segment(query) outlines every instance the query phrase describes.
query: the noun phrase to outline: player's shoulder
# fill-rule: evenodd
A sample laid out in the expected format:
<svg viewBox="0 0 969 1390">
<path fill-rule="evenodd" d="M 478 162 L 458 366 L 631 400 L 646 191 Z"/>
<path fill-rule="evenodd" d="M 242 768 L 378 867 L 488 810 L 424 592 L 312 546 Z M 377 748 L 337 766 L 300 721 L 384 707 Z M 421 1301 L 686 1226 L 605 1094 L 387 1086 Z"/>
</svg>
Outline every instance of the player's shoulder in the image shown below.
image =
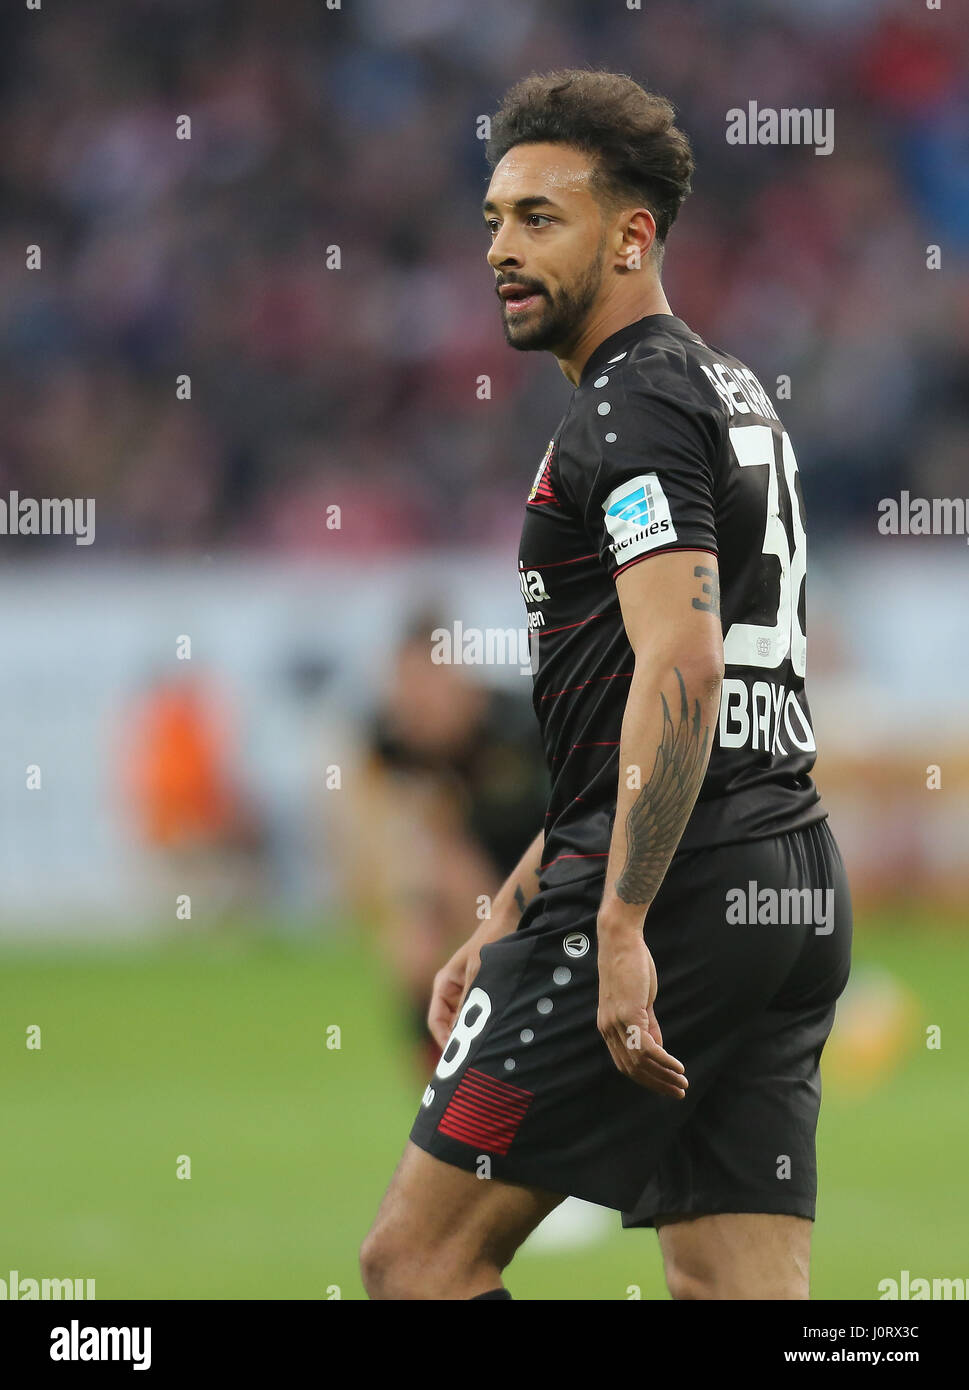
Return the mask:
<svg viewBox="0 0 969 1390">
<path fill-rule="evenodd" d="M 684 322 L 670 315 L 652 315 L 632 325 L 600 347 L 585 367 L 576 393 L 574 413 L 578 421 L 590 415 L 600 418 L 626 412 L 643 415 L 685 411 L 711 424 L 719 411 L 719 399 L 701 368 L 710 359 L 710 349 Z"/>
<path fill-rule="evenodd" d="M 700 367 L 708 361 L 710 349 L 683 324 L 669 316 L 653 316 L 606 341 L 589 360 L 575 392 L 563 444 L 584 458 L 637 442 L 644 447 L 679 447 L 685 440 L 711 462 L 722 450 L 725 429 L 723 409 L 718 394 Z"/>
<path fill-rule="evenodd" d="M 771 400 L 753 372 L 735 356 L 706 342 L 678 317 L 657 314 L 631 326 L 609 344 L 617 349 L 598 362 L 594 354 L 576 392 L 576 424 L 591 416 L 630 412 L 640 417 L 675 419 L 682 416 L 713 441 L 741 417 L 751 416 L 770 421 L 779 419 Z"/>
<path fill-rule="evenodd" d="M 753 371 L 735 355 L 721 348 L 709 344 L 677 320 L 684 332 L 675 335 L 672 328 L 666 336 L 677 340 L 680 352 L 667 354 L 681 375 L 679 388 L 688 395 L 691 389 L 708 405 L 713 406 L 726 426 L 743 422 L 742 417 L 755 417 L 767 421 L 779 421 L 779 416 L 768 394 Z"/>
</svg>

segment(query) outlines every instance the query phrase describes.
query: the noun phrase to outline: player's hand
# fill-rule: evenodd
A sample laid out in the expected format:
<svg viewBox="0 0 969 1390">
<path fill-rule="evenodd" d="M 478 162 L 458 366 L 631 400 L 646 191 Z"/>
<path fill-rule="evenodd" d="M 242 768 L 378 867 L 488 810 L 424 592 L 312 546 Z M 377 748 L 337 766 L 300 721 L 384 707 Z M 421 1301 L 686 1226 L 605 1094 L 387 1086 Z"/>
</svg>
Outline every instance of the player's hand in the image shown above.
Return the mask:
<svg viewBox="0 0 969 1390">
<path fill-rule="evenodd" d="M 657 975 L 652 957 L 640 931 L 600 936 L 598 950 L 599 990 L 598 1027 L 618 1070 L 637 1083 L 659 1094 L 683 1098 L 689 1085 L 683 1064 L 663 1048 L 661 1031 L 653 1009 L 657 991 Z"/>
<path fill-rule="evenodd" d="M 480 967 L 480 942 L 473 937 L 457 951 L 435 976 L 427 1019 L 428 1028 L 439 1048 L 443 1050 L 460 1011 L 464 999 Z"/>
</svg>

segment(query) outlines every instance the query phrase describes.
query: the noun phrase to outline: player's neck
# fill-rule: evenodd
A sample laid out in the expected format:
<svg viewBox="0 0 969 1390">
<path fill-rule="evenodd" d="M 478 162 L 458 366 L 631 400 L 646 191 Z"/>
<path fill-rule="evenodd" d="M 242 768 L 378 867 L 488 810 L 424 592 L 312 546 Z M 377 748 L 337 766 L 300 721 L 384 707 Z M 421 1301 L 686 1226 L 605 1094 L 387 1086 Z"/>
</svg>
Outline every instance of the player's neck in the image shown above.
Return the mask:
<svg viewBox="0 0 969 1390">
<path fill-rule="evenodd" d="M 556 356 L 561 370 L 572 385 L 577 386 L 586 363 L 600 345 L 620 330 L 644 317 L 655 314 L 673 314 L 659 280 L 655 280 L 645 295 L 640 289 L 634 299 L 625 295 L 621 301 L 611 300 L 595 309 L 587 321 L 580 336 L 565 356 Z"/>
</svg>

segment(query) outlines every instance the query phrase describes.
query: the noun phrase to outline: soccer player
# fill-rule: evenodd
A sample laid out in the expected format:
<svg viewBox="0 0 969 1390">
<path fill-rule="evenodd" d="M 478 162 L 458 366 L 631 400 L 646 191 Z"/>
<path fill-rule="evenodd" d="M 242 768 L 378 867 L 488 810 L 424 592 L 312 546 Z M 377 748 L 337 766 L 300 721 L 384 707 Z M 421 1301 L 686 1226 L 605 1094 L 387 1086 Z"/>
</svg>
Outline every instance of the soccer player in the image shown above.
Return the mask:
<svg viewBox="0 0 969 1390">
<path fill-rule="evenodd" d="M 655 1226 L 673 1298 L 806 1299 L 816 1194 L 815 1136 L 820 1102 L 819 1061 L 850 966 L 851 908 L 843 864 L 811 775 L 816 749 L 805 691 L 805 524 L 795 453 L 773 403 L 750 369 L 704 342 L 671 312 L 660 279 L 664 242 L 692 182 L 692 152 L 668 102 L 621 75 L 571 70 L 528 77 L 505 96 L 487 152 L 493 173 L 483 208 L 505 335 L 514 349 L 552 351 L 575 392 L 528 493 L 518 567 L 532 632 L 538 634 L 533 693 L 552 784 L 547 821 L 496 898 L 493 912 L 437 975 L 429 1021 L 444 1050 L 360 1260 L 367 1293 L 378 1299 L 508 1299 L 500 1277 L 522 1241 L 568 1193 L 622 1211 L 624 1226 Z"/>
</svg>

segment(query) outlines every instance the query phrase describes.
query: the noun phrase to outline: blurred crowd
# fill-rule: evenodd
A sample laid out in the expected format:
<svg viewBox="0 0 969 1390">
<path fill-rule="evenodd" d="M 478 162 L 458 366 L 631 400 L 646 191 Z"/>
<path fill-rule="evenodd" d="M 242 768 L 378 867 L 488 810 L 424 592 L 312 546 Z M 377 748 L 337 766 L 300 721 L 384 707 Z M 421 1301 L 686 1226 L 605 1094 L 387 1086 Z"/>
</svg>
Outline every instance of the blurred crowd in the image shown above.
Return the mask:
<svg viewBox="0 0 969 1390">
<path fill-rule="evenodd" d="M 230 548 L 353 555 L 436 544 L 513 543 L 536 462 L 567 401 L 568 389 L 549 358 L 511 353 L 501 335 L 479 206 L 487 178 L 480 124 L 510 82 L 532 69 L 585 64 L 623 69 L 672 98 L 697 152 L 696 188 L 670 238 L 664 283 L 675 312 L 705 338 L 745 359 L 769 386 L 789 375 L 791 398 L 780 405 L 802 463 L 813 531 L 874 534 L 875 500 L 907 486 L 920 495 L 965 495 L 964 461 L 969 441 L 969 32 L 953 4 L 934 10 L 893 0 L 647 0 L 638 11 L 620 0 L 344 0 L 78 0 L 69 7 L 6 7 L 0 21 L 0 494 L 95 497 L 101 550 L 173 552 Z M 760 105 L 834 108 L 834 152 L 726 144 L 726 112 L 753 99 Z M 41 248 L 41 268 L 26 269 L 27 247 Z M 927 269 L 927 247 L 940 247 L 941 269 Z M 179 118 L 188 117 L 191 138 L 176 139 Z"/>
</svg>

